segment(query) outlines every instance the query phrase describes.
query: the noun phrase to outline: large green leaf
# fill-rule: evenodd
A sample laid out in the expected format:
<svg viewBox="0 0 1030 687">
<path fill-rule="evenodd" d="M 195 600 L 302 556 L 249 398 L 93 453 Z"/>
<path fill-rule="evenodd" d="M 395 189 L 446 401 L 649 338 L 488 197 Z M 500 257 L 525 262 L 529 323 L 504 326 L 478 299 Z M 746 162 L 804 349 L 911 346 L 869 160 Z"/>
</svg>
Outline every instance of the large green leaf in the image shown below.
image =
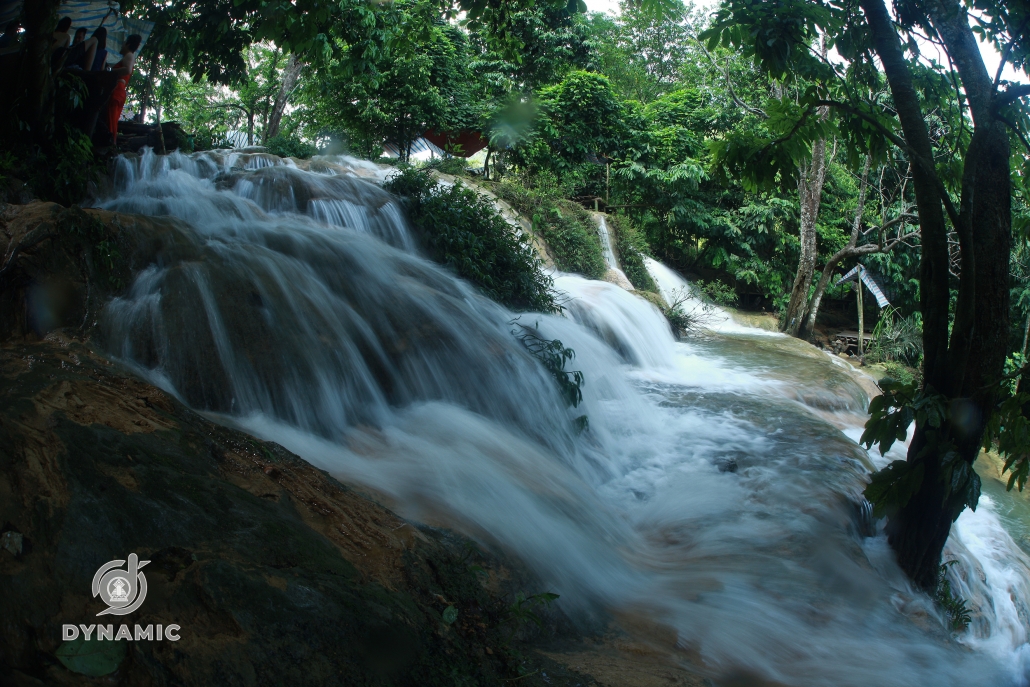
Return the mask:
<svg viewBox="0 0 1030 687">
<path fill-rule="evenodd" d="M 55 654 L 62 664 L 71 671 L 80 674 L 93 677 L 97 677 L 107 675 L 115 671 L 126 656 L 126 648 L 124 644 L 114 641 L 87 641 L 81 636 L 74 640 L 64 642 L 57 650 Z"/>
</svg>

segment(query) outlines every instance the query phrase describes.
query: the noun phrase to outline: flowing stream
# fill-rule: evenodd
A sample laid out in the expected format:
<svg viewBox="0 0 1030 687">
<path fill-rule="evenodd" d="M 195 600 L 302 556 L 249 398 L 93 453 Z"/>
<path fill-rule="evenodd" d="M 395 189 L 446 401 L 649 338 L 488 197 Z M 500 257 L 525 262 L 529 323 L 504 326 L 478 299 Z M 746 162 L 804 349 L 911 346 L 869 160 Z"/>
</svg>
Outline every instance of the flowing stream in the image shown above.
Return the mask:
<svg viewBox="0 0 1030 687">
<path fill-rule="evenodd" d="M 99 204 L 108 210 L 179 217 L 178 228 L 161 237 L 157 257 L 102 314 L 101 336 L 108 351 L 200 411 L 282 444 L 324 470 L 382 493 L 402 515 L 450 526 L 517 555 L 585 626 L 615 616 L 640 618 L 675 631 L 679 656 L 718 683 L 732 680 L 790 685 L 1014 685 L 1027 684 L 1030 560 L 1014 541 L 1004 493 L 988 490 L 977 511 L 960 516 L 948 545 L 952 583 L 974 611 L 969 629 L 954 636 L 930 598 L 910 588 L 861 496 L 869 471 L 904 454 L 901 445 L 885 457 L 857 446 L 868 395 L 851 366 L 794 339 L 741 326 L 717 310 L 707 336 L 677 343 L 656 307 L 615 285 L 557 273 L 554 287 L 566 297 L 565 315 L 512 314 L 418 254 L 418 238 L 408 229 L 396 201 L 375 184 L 384 174 L 371 164 L 345 158 L 298 164 L 256 152 L 235 152 L 120 159 L 116 194 Z M 550 376 L 512 334 L 528 325 L 576 350 L 572 367 L 585 373 L 584 402 L 567 409 Z M 661 264 L 648 264 L 666 298 L 694 298 L 688 284 Z M 578 433 L 575 420 L 585 413 L 590 429 Z"/>
</svg>

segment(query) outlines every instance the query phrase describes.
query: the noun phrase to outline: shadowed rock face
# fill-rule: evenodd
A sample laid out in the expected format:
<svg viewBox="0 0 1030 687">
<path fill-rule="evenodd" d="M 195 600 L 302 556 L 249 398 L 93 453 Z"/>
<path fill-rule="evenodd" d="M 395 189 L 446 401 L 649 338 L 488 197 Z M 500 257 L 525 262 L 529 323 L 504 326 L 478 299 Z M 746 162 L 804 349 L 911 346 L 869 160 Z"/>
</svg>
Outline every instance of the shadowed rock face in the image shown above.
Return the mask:
<svg viewBox="0 0 1030 687">
<path fill-rule="evenodd" d="M 180 624 L 180 642 L 122 642 L 126 652 L 104 684 L 139 685 L 290 684 L 495 684 L 515 673 L 511 655 L 501 649 L 512 628 L 505 624 L 503 590 L 531 585 L 443 532 L 410 524 L 279 447 L 206 421 L 163 392 L 128 375 L 91 352 L 88 345 L 56 333 L 41 342 L 12 341 L 0 348 L 0 538 L 20 545 L 0 549 L 0 685 L 93 684 L 58 661 L 62 624 Z M 148 594 L 139 610 L 125 617 L 95 615 L 106 606 L 91 596 L 91 579 L 100 565 L 131 553 L 147 561 Z M 459 611 L 451 624 L 443 622 L 448 605 Z M 593 681 L 569 672 L 566 677 L 584 685 Z"/>
</svg>

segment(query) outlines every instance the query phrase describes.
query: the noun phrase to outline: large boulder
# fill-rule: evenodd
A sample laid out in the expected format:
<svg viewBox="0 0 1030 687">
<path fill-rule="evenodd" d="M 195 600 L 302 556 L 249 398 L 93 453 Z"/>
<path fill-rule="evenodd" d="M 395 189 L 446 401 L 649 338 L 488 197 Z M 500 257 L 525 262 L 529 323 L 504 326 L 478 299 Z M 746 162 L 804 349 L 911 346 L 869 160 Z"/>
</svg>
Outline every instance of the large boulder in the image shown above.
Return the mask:
<svg viewBox="0 0 1030 687">
<path fill-rule="evenodd" d="M 105 685 L 455 685 L 500 684 L 526 662 L 511 646 L 520 629 L 507 611 L 514 589 L 533 584 L 453 534 L 408 522 L 280 447 L 212 423 L 92 352 L 87 344 L 54 331 L 44 341 L 11 341 L 0 347 L 0 571 L 0 685 L 93 685 L 98 674 Z M 92 594 L 91 583 L 98 568 L 135 553 L 142 562 L 148 590 L 143 604 L 129 616 L 100 615 L 107 605 Z M 65 640 L 63 625 L 179 626 L 178 640 L 102 641 Z M 567 671 L 565 678 L 549 684 L 591 684 L 591 680 Z M 545 684 L 529 678 L 521 684 Z"/>
</svg>

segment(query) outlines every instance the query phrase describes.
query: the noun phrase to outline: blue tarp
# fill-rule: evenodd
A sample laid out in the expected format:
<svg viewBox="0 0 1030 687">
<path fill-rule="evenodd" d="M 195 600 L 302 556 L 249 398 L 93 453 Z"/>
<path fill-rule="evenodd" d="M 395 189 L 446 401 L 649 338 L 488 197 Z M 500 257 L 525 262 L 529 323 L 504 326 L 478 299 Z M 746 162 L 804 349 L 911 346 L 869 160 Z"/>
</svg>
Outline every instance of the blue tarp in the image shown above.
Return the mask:
<svg viewBox="0 0 1030 687">
<path fill-rule="evenodd" d="M 847 281 L 854 281 L 861 269 L 861 280 L 866 286 L 876 299 L 879 308 L 881 309 L 890 305 L 882 290 L 866 269 L 859 265 L 857 265 L 836 283 L 838 285 Z"/>
<path fill-rule="evenodd" d="M 102 25 L 108 30 L 108 64 L 114 64 L 122 58 L 116 51 L 130 34 L 139 34 L 143 39 L 141 46 L 145 45 L 154 27 L 153 22 L 123 17 L 120 13 L 119 2 L 104 0 L 67 0 L 60 5 L 59 17 L 72 17 L 72 34 L 80 27 L 87 29 L 87 35 L 91 35 L 94 30 Z M 0 31 L 9 22 L 20 17 L 24 4 L 24 0 L 0 0 Z"/>
</svg>

